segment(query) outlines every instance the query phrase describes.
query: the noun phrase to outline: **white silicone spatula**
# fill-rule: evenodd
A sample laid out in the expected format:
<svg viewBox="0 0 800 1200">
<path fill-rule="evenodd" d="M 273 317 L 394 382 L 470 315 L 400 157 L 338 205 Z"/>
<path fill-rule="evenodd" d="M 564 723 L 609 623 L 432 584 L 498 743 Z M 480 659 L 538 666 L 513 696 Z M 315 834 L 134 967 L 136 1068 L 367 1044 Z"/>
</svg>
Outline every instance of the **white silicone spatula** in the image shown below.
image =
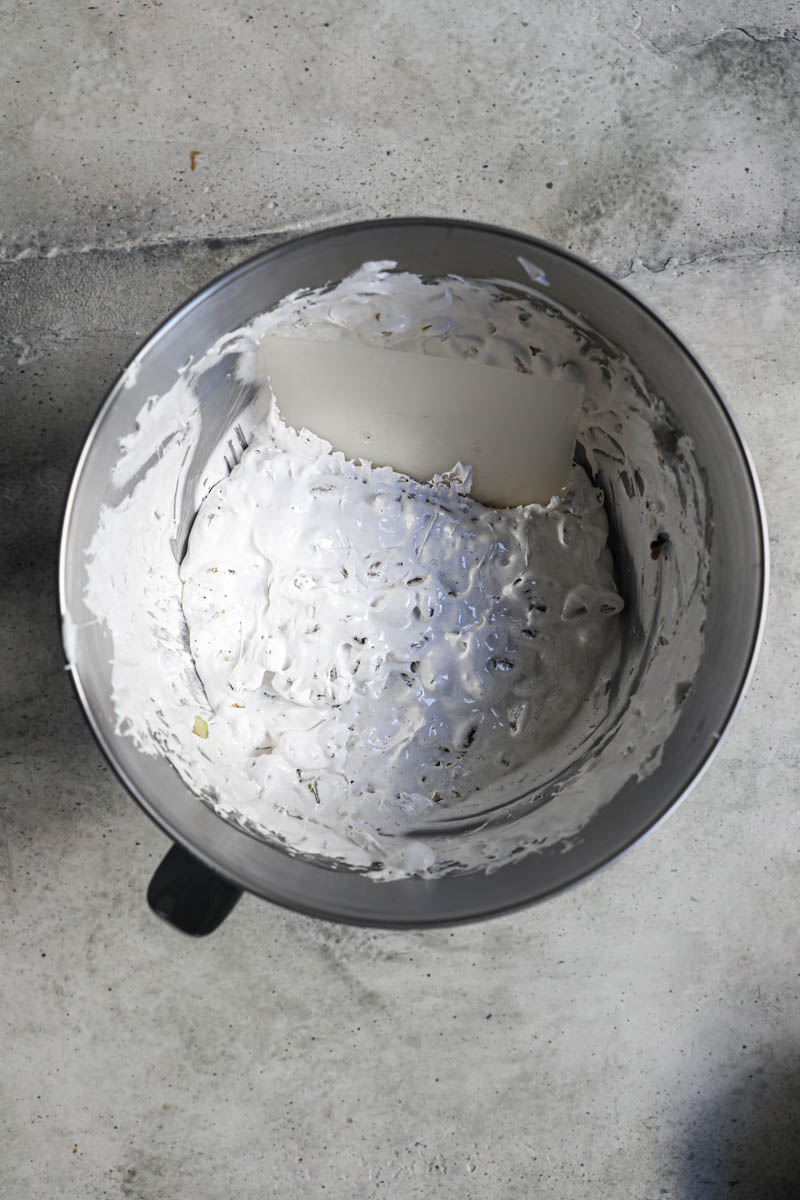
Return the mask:
<svg viewBox="0 0 800 1200">
<path fill-rule="evenodd" d="M 267 335 L 258 348 L 257 374 L 268 379 L 282 416 L 291 426 L 310 430 L 350 458 L 365 459 L 376 465 L 387 465 L 424 483 L 460 462 L 473 467 L 472 496 L 493 508 L 533 503 L 547 504 L 566 485 L 572 461 L 578 416 L 583 397 L 583 386 L 568 380 L 545 380 L 515 371 L 460 360 L 373 347 L 346 341 L 325 341 Z"/>
</svg>

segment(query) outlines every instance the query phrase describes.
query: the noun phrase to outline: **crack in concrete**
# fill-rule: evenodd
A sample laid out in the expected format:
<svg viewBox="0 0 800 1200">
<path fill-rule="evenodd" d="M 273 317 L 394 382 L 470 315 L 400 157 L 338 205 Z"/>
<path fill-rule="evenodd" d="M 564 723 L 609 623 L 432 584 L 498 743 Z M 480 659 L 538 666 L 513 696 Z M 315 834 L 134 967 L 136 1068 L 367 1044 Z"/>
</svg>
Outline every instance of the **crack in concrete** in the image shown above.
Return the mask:
<svg viewBox="0 0 800 1200">
<path fill-rule="evenodd" d="M 326 228 L 327 221 L 298 223 L 256 233 L 226 236 L 203 235 L 194 237 L 173 238 L 150 241 L 130 241 L 105 245 L 74 248 L 67 247 L 44 254 L 28 253 L 11 258 L 0 258 L 0 271 L 13 266 L 22 261 L 42 261 L 57 257 L 73 255 L 129 254 L 137 252 L 188 251 L 205 247 L 214 251 L 255 245 L 261 242 Z M 796 245 L 773 247 L 753 245 L 715 251 L 697 252 L 687 251 L 675 253 L 655 260 L 632 256 L 622 268 L 604 264 L 593 258 L 597 265 L 615 279 L 624 280 L 637 273 L 660 274 L 672 268 L 697 267 L 741 259 L 779 255 L 792 256 L 800 254 L 800 234 Z M 31 349 L 19 338 L 15 336 L 13 349 L 21 351 L 20 364 L 26 361 Z"/>
<path fill-rule="evenodd" d="M 641 272 L 649 274 L 661 274 L 670 268 L 693 267 L 702 267 L 719 263 L 732 262 L 755 257 L 761 258 L 782 255 L 791 257 L 800 254 L 800 243 L 796 246 L 766 248 L 758 246 L 744 247 L 734 250 L 693 254 L 673 255 L 661 260 L 654 262 L 638 258 L 631 259 L 626 270 L 609 272 L 615 280 L 621 281 Z"/>
<path fill-rule="evenodd" d="M 777 33 L 757 27 L 724 26 L 713 33 L 694 42 L 682 42 L 667 48 L 658 45 L 643 29 L 641 15 L 635 14 L 637 21 L 632 28 L 632 32 L 638 41 L 658 56 L 667 59 L 686 50 L 706 46 L 727 35 L 740 34 L 754 44 L 765 44 L 783 42 L 800 44 L 800 30 L 786 27 Z"/>
<path fill-rule="evenodd" d="M 764 44 L 778 42 L 800 42 L 800 31 L 786 28 L 779 33 L 774 33 L 756 28 L 738 27 L 723 27 L 714 33 L 696 42 L 684 43 L 673 48 L 669 53 L 675 53 L 683 49 L 694 48 L 710 44 L 722 37 L 731 34 L 741 34 L 747 39 L 756 44 Z"/>
<path fill-rule="evenodd" d="M 757 43 L 767 43 L 784 41 L 789 42 L 800 42 L 800 31 L 786 28 L 781 33 L 755 32 L 744 27 L 734 27 L 736 31 L 742 33 L 749 39 Z"/>
<path fill-rule="evenodd" d="M 87 244 L 83 245 L 52 246 L 44 249 L 31 246 L 11 255 L 5 246 L 0 245 L 0 267 L 23 261 L 39 261 L 72 255 L 87 255 L 109 253 L 129 253 L 137 251 L 182 250 L 204 245 L 218 250 L 240 246 L 244 246 L 263 240 L 307 233 L 347 220 L 347 214 L 335 213 L 304 221 L 293 222 L 286 225 L 244 234 L 216 234 L 212 232 L 188 236 L 160 237 L 152 240 L 131 238 L 116 242 L 112 241 L 98 245 Z"/>
</svg>

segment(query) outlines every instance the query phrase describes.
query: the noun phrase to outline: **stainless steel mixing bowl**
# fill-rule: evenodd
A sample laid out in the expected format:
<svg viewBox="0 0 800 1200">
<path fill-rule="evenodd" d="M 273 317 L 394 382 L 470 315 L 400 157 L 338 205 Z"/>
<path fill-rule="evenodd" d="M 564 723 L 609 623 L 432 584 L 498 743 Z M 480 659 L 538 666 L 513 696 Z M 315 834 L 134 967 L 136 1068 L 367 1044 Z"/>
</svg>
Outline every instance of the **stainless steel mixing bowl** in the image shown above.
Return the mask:
<svg viewBox="0 0 800 1200">
<path fill-rule="evenodd" d="M 177 843 L 151 885 L 150 898 L 155 909 L 188 932 L 205 933 L 225 914 L 243 889 L 309 914 L 346 922 L 403 927 L 481 918 L 540 900 L 586 877 L 631 847 L 681 800 L 715 753 L 751 674 L 763 624 L 767 578 L 767 540 L 760 492 L 748 454 L 721 396 L 694 357 L 664 323 L 622 287 L 576 257 L 540 241 L 502 229 L 455 221 L 400 219 L 334 228 L 290 242 L 249 261 L 212 283 L 167 320 L 136 354 L 137 375 L 121 376 L 105 400 L 88 435 L 73 481 L 64 519 L 60 561 L 60 601 L 73 680 L 92 729 L 120 779 L 143 808 Z M 601 337 L 626 351 L 666 407 L 674 429 L 691 437 L 705 491 L 707 528 L 697 534 L 706 539 L 710 563 L 704 647 L 684 680 L 680 715 L 651 774 L 637 779 L 612 747 L 606 751 L 606 772 L 617 769 L 613 794 L 575 838 L 520 857 L 493 871 L 376 883 L 364 874 L 296 857 L 223 820 L 192 794 L 166 760 L 141 754 L 130 739 L 117 733 L 110 695 L 109 638 L 85 607 L 86 551 L 96 527 L 101 505 L 115 499 L 109 476 L 119 453 L 119 439 L 130 432 L 145 398 L 167 392 L 190 355 L 197 359 L 222 335 L 241 326 L 291 291 L 339 280 L 367 260 L 395 259 L 400 268 L 425 276 L 460 275 L 530 285 L 530 261 L 547 276 L 548 296 L 584 316 Z M 619 502 L 602 473 L 623 591 L 633 612 L 638 572 Z M 647 701 L 648 656 L 654 648 L 640 632 L 628 638 L 643 704 Z M 217 433 L 210 422 L 209 449 Z"/>
</svg>

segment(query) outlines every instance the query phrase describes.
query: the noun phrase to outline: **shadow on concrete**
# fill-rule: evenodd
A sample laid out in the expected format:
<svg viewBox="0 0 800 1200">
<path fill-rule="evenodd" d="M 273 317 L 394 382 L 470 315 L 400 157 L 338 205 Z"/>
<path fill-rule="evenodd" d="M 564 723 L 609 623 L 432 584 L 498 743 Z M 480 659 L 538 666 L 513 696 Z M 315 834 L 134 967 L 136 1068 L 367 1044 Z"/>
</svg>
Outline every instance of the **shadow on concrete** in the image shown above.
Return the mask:
<svg viewBox="0 0 800 1200">
<path fill-rule="evenodd" d="M 800 1044 L 789 1047 L 742 1046 L 740 1065 L 722 1090 L 699 1096 L 687 1145 L 678 1151 L 683 1164 L 676 1200 L 719 1200 L 728 1196 L 736 1200 L 800 1200 Z"/>
</svg>

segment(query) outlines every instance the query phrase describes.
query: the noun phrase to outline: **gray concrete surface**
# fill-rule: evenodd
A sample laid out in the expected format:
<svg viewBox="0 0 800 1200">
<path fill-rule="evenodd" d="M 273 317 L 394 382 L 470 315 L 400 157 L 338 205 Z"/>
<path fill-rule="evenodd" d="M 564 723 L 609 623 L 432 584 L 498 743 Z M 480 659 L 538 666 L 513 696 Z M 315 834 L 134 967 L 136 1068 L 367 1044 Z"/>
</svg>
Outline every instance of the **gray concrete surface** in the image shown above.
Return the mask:
<svg viewBox="0 0 800 1200">
<path fill-rule="evenodd" d="M 784 1198 L 800 1196 L 800 955 L 798 951 L 798 656 L 796 488 L 800 423 L 798 404 L 800 6 L 759 0 L 726 4 L 609 3 L 375 4 L 132 3 L 73 5 L 0 3 L 0 388 L 2 395 L 0 834 L 0 1198 L 27 1198 L 362 1197 L 518 1200 Z M 213 939 L 189 943 L 147 914 L 143 889 L 167 842 L 117 786 L 88 734 L 62 668 L 53 591 L 58 522 L 71 467 L 101 395 L 135 345 L 170 308 L 222 269 L 295 231 L 338 220 L 410 212 L 461 215 L 517 226 L 570 246 L 615 273 L 673 322 L 723 386 L 750 442 L 767 497 L 774 559 L 771 616 L 756 682 L 715 765 L 670 822 L 619 864 L 568 894 L 524 914 L 457 930 L 404 934 L 325 926 L 247 898 Z"/>
</svg>

